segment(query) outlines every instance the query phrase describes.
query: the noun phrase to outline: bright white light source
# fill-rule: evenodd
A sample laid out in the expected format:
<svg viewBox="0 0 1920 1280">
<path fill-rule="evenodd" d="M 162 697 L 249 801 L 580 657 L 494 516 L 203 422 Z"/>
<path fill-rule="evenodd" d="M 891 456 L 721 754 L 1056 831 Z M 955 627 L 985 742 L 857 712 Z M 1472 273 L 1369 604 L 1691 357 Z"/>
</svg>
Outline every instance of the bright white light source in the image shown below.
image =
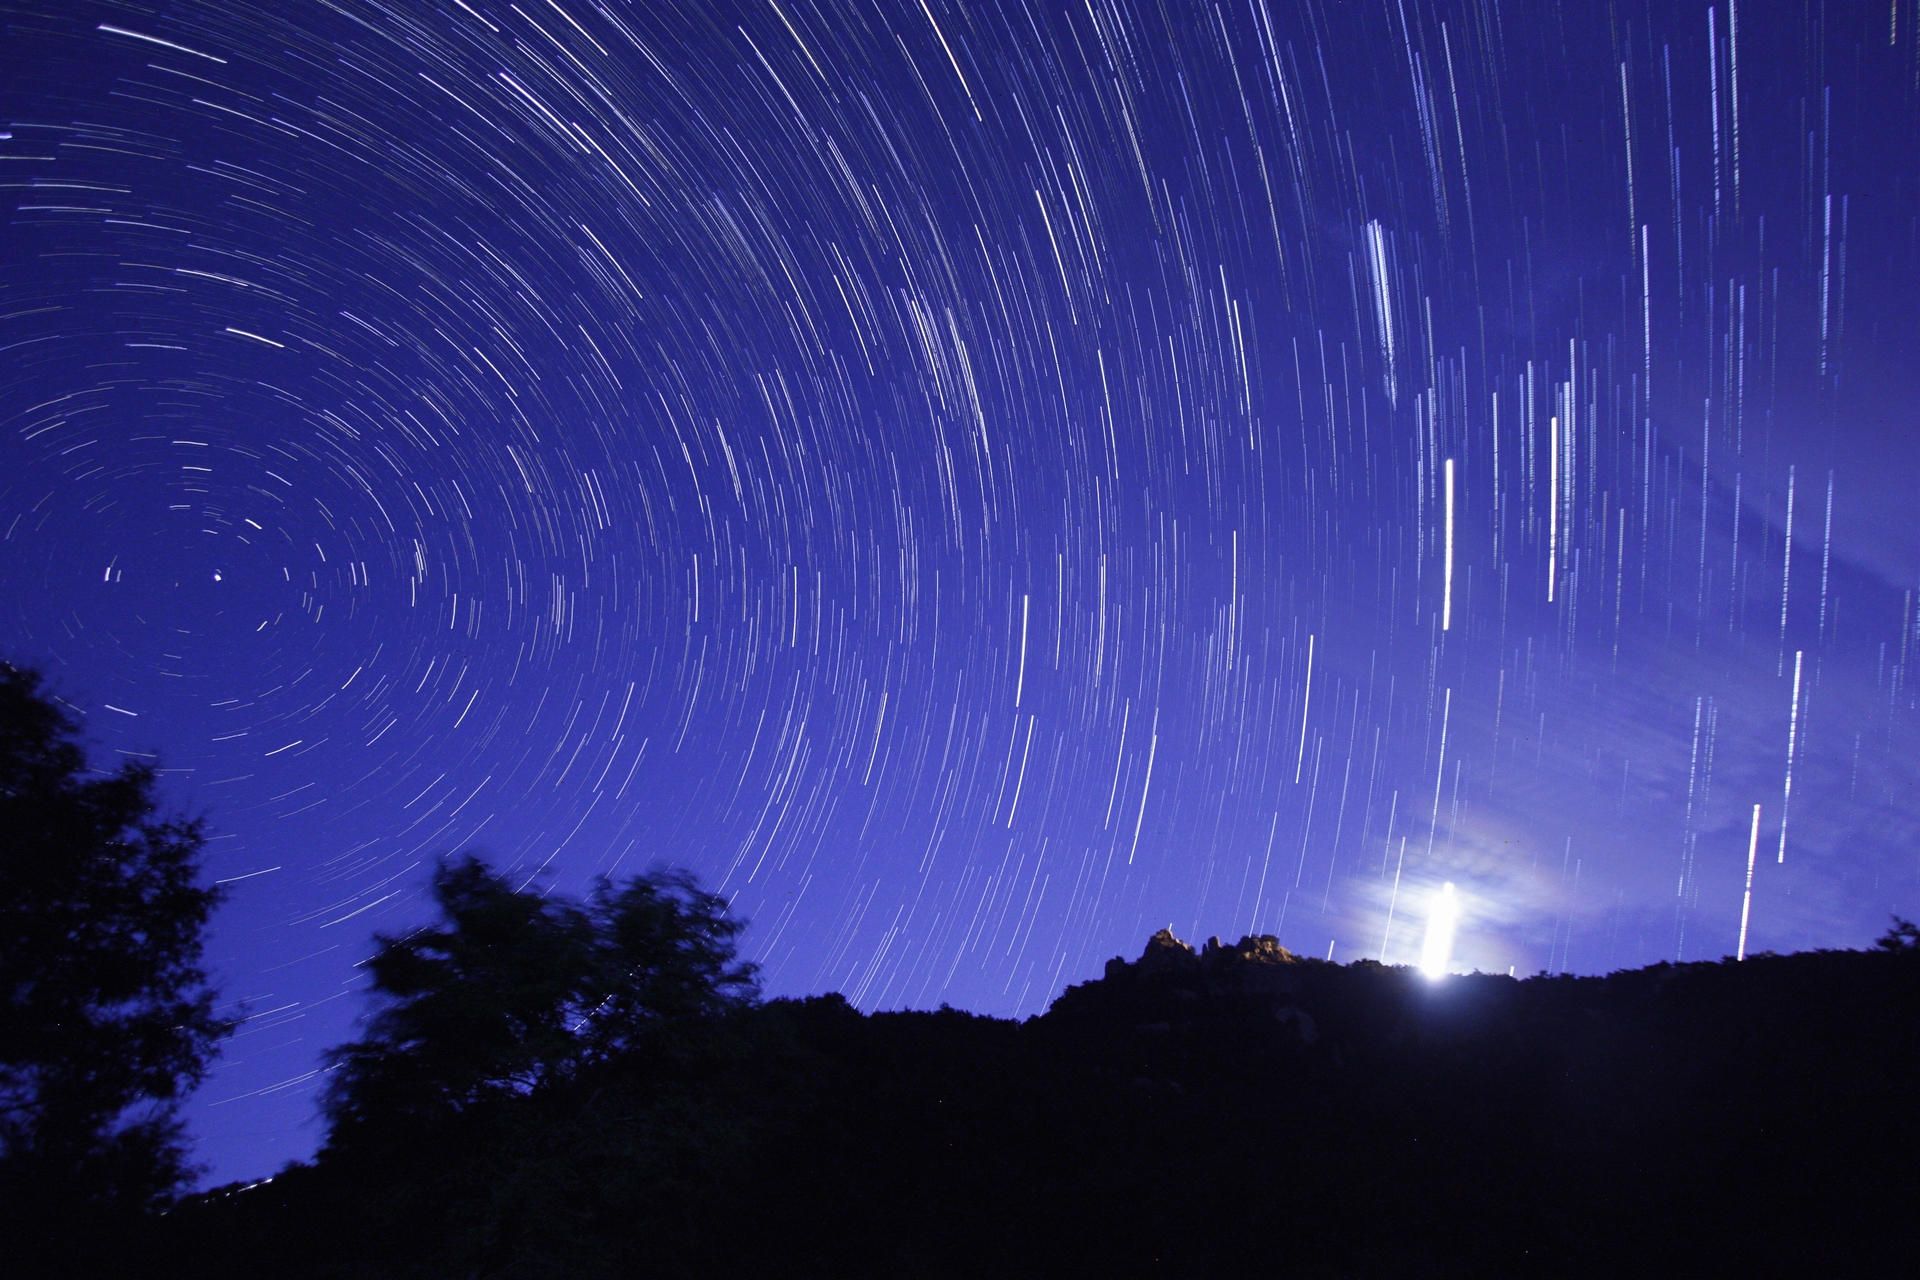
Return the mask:
<svg viewBox="0 0 1920 1280">
<path fill-rule="evenodd" d="M 1458 917 L 1458 903 L 1454 883 L 1446 882 L 1436 897 L 1429 915 L 1426 937 L 1423 945 L 1420 967 L 1429 978 L 1437 978 L 1445 975 L 1450 961 Z"/>
</svg>

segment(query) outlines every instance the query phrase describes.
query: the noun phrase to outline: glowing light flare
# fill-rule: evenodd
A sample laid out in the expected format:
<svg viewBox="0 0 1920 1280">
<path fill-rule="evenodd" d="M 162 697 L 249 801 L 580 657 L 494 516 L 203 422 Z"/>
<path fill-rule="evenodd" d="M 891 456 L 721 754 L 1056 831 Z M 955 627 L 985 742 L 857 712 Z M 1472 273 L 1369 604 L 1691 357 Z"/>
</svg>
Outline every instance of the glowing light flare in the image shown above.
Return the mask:
<svg viewBox="0 0 1920 1280">
<path fill-rule="evenodd" d="M 1446 974 L 1451 957 L 1459 916 L 1459 904 L 1455 886 L 1452 882 L 1445 882 L 1436 896 L 1428 918 L 1427 931 L 1419 964 L 1420 969 L 1430 978 L 1439 978 Z"/>
</svg>

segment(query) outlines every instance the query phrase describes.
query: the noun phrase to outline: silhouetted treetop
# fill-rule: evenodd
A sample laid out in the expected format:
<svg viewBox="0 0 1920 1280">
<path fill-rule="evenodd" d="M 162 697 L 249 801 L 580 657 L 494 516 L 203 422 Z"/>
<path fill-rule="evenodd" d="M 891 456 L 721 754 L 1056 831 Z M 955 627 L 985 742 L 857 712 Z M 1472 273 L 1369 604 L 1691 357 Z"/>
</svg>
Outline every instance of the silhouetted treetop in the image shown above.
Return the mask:
<svg viewBox="0 0 1920 1280">
<path fill-rule="evenodd" d="M 1920 925 L 1896 915 L 1893 919 L 1893 923 L 1886 933 L 1876 940 L 1876 946 L 1883 950 L 1894 952 L 1911 952 L 1920 951 Z"/>
<path fill-rule="evenodd" d="M 181 1097 L 203 1079 L 218 1042 L 236 1023 L 216 1015 L 200 961 L 205 928 L 222 891 L 197 884 L 203 835 L 198 821 L 154 819 L 155 766 L 131 760 L 110 774 L 89 769 L 74 720 L 41 691 L 39 674 L 0 662 L 0 1199 L 15 1227 L 43 1237 L 50 1217 L 77 1214 L 83 1205 L 141 1209 L 175 1189 L 189 1174 L 176 1108 Z"/>
<path fill-rule="evenodd" d="M 378 1007 L 363 1038 L 333 1051 L 336 1076 L 326 1099 L 337 1145 L 363 1124 L 412 1118 L 427 1120 L 571 1082 L 598 1064 L 646 1050 L 669 1052 L 679 1028 L 748 1003 L 757 993 L 754 965 L 736 960 L 735 939 L 744 926 L 727 915 L 724 899 L 703 891 L 683 872 L 637 875 L 618 887 L 602 878 L 584 902 L 517 888 L 482 860 L 470 855 L 438 866 L 431 883 L 441 922 L 400 937 L 381 936 L 370 964 Z"/>
</svg>

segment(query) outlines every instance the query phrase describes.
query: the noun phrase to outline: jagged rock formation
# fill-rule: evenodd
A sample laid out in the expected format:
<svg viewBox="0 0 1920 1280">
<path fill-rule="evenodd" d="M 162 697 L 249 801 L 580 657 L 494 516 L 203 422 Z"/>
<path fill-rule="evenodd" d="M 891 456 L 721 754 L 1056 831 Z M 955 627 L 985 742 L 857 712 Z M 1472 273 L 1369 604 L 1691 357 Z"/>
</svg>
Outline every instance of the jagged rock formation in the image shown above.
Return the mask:
<svg viewBox="0 0 1920 1280">
<path fill-rule="evenodd" d="M 1272 977 L 1280 972 L 1272 966 L 1297 964 L 1301 959 L 1281 946 L 1275 935 L 1245 936 L 1233 946 L 1223 945 L 1217 935 L 1209 938 L 1200 953 L 1175 936 L 1169 926 L 1151 936 L 1137 965 L 1141 977 L 1176 980 L 1197 977 L 1211 981 L 1225 977 L 1232 981 L 1258 975 L 1256 981 Z M 1107 963 L 1106 977 L 1116 977 L 1116 965 L 1127 967 L 1124 959 L 1117 957 Z"/>
<path fill-rule="evenodd" d="M 1263 1016 L 1286 1026 L 1305 1044 L 1318 1041 L 1318 1024 L 1312 1015 L 1297 1006 L 1296 997 L 1315 985 L 1316 970 L 1336 970 L 1340 967 L 1297 955 L 1285 949 L 1274 935 L 1246 935 L 1230 946 L 1211 936 L 1199 951 L 1177 937 L 1168 926 L 1153 934 L 1137 962 L 1116 957 L 1108 961 L 1101 979 L 1069 989 L 1054 1004 L 1047 1018 L 1067 1022 L 1099 1019 L 1128 1021 L 1135 1031 L 1151 1034 L 1192 1029 L 1196 1021 L 1242 1021 Z"/>
<path fill-rule="evenodd" d="M 1282 971 L 1276 967 L 1300 964 L 1301 958 L 1286 950 L 1273 935 L 1247 935 L 1231 946 L 1222 944 L 1218 936 L 1210 937 L 1200 952 L 1174 935 L 1170 926 L 1152 934 L 1140 959 L 1131 963 L 1118 956 L 1105 963 L 1104 981 L 1127 982 L 1131 977 L 1189 985 L 1226 979 L 1232 985 L 1251 978 L 1258 983 L 1278 976 Z"/>
</svg>

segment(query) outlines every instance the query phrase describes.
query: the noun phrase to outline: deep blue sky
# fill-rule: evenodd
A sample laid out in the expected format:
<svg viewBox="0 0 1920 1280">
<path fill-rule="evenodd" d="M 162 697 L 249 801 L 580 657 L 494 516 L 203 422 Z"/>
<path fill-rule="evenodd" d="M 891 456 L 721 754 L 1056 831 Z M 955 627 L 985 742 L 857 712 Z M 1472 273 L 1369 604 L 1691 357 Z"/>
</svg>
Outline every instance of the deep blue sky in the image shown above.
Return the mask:
<svg viewBox="0 0 1920 1280">
<path fill-rule="evenodd" d="M 351 1034 L 372 933 L 420 922 L 433 859 L 469 847 L 572 893 L 596 874 L 684 864 L 732 897 L 773 993 L 843 990 L 864 1008 L 953 1005 L 1025 1016 L 1168 922 L 1183 936 L 1271 932 L 1302 953 L 1411 962 L 1440 883 L 1463 895 L 1456 968 L 1593 971 L 1735 950 L 1754 805 L 1762 806 L 1749 949 L 1862 945 L 1916 895 L 1916 272 L 1917 6 L 1346 3 L 623 3 L 613 0 L 10 5 L 0 64 L 0 645 L 79 708 L 101 763 L 158 750 L 174 802 L 210 817 L 210 874 L 232 883 L 209 953 L 226 993 L 255 1013 L 191 1111 L 213 1179 L 258 1175 L 312 1149 L 319 1052 Z"/>
</svg>

